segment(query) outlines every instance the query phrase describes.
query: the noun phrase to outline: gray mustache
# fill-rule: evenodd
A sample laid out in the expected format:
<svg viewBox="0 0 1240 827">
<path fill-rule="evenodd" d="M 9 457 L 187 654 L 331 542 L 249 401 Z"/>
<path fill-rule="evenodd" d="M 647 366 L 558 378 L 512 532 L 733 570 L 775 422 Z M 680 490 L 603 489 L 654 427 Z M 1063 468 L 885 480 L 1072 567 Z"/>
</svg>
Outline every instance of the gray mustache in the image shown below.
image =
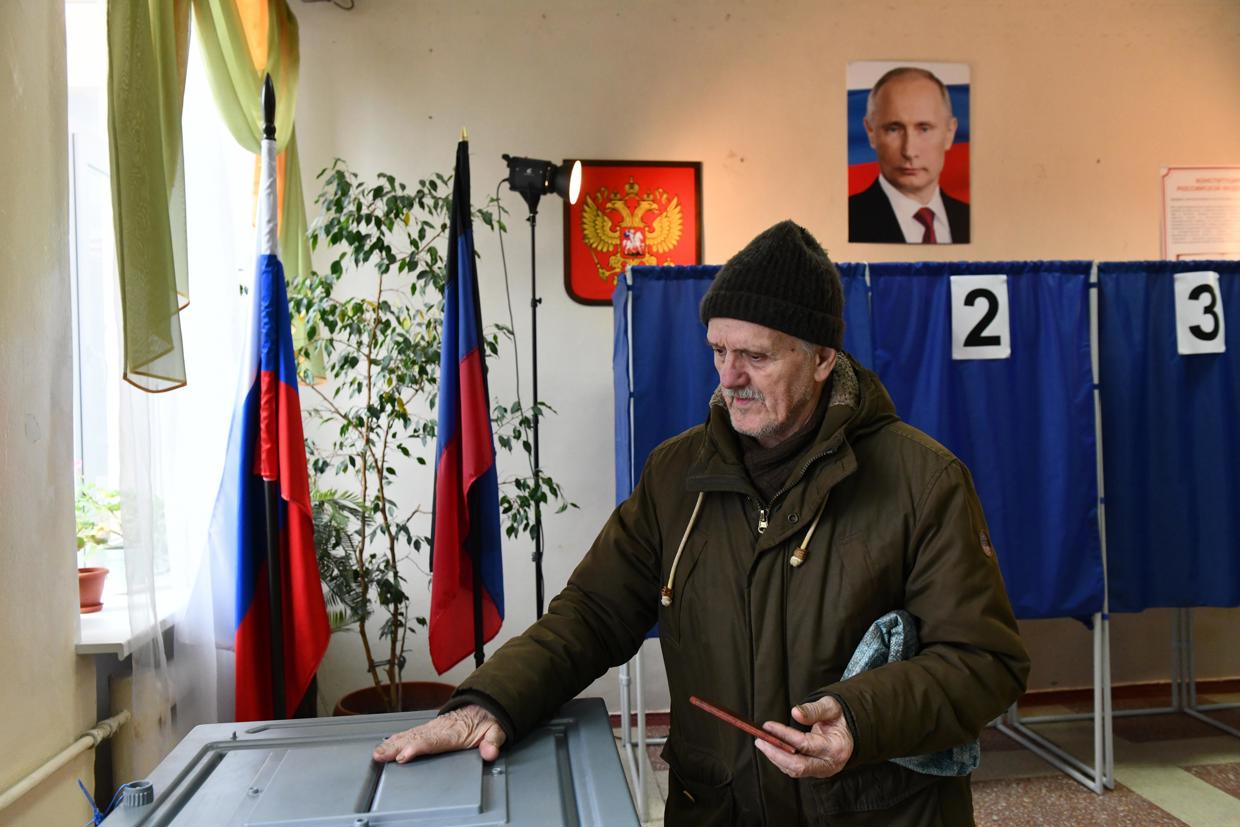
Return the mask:
<svg viewBox="0 0 1240 827">
<path fill-rule="evenodd" d="M 755 389 L 751 388 L 745 388 L 736 390 L 723 389 L 724 398 L 729 400 L 736 399 L 748 399 L 760 401 L 764 401 L 764 395 Z"/>
</svg>

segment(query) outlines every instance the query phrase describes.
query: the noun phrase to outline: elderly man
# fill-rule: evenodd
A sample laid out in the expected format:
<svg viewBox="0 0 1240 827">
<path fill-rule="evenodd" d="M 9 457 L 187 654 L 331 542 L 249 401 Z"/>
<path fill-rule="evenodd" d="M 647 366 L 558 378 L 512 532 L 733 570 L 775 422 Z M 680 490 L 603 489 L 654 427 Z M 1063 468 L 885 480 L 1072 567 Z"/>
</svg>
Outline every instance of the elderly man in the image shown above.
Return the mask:
<svg viewBox="0 0 1240 827">
<path fill-rule="evenodd" d="M 953 144 L 957 126 L 947 89 L 932 72 L 912 67 L 899 67 L 884 74 L 870 92 L 864 124 L 869 142 L 878 156 L 880 175 L 868 189 L 849 198 L 849 238 L 850 242 L 968 243 L 970 224 L 969 205 L 944 194 L 938 187 L 947 149 Z"/>
<path fill-rule="evenodd" d="M 968 777 L 925 774 L 888 760 L 940 751 L 968 743 L 1023 690 L 1028 666 L 969 474 L 947 450 L 898 419 L 878 379 L 842 352 L 842 283 L 824 251 L 806 230 L 787 220 L 762 233 L 723 267 L 700 306 L 720 381 L 704 423 L 655 448 L 631 497 L 618 507 L 545 616 L 465 680 L 439 719 L 392 737 L 376 750 L 375 759 L 404 761 L 433 752 L 474 747 L 489 761 L 600 675 L 633 656 L 657 619 L 670 690 L 672 727 L 664 753 L 670 769 L 666 824 L 737 824 L 960 825 L 973 823 Z M 875 620 L 894 610 L 904 610 L 916 626 L 921 648 L 907 658 L 842 679 L 850 658 Z M 693 694 L 737 711 L 797 748 L 789 755 L 690 706 Z"/>
</svg>

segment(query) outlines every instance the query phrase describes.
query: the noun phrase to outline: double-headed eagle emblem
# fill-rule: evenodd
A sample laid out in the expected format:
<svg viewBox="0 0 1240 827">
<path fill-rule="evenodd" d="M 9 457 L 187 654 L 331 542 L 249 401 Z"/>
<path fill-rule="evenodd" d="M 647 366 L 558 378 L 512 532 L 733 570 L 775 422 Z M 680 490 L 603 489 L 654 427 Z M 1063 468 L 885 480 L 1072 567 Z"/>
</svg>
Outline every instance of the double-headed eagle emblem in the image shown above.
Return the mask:
<svg viewBox="0 0 1240 827">
<path fill-rule="evenodd" d="M 619 274 L 629 265 L 655 265 L 659 263 L 657 255 L 669 252 L 679 243 L 683 233 L 684 218 L 678 196 L 672 196 L 661 187 L 642 195 L 634 177 L 630 176 L 623 193 L 602 187 L 595 193 L 587 196 L 583 205 L 582 222 L 583 239 L 596 265 L 599 279 L 614 285 Z M 669 257 L 662 264 L 675 264 Z"/>
</svg>

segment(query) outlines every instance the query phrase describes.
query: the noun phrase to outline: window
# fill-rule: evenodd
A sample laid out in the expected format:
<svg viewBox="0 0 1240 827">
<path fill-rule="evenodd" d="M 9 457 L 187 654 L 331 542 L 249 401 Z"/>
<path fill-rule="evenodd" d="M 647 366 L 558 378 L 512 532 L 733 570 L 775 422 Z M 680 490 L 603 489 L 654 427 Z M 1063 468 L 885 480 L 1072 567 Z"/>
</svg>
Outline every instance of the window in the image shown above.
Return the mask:
<svg viewBox="0 0 1240 827">
<path fill-rule="evenodd" d="M 115 569 L 104 594 L 105 609 L 124 606 L 123 598 L 135 580 L 133 545 L 143 545 L 142 569 L 153 568 L 155 583 L 178 603 L 198 570 L 222 469 L 250 305 L 246 292 L 255 268 L 255 157 L 236 143 L 219 116 L 192 33 L 182 119 L 187 214 L 190 303 L 180 314 L 188 386 L 164 394 L 146 394 L 132 388 L 122 379 L 121 313 L 116 271 L 107 143 L 106 0 L 67 0 L 66 13 L 70 167 L 70 246 L 74 351 L 74 459 L 78 479 L 122 492 L 125 551 L 110 550 L 99 563 Z M 163 600 L 160 616 L 179 608 Z"/>
</svg>

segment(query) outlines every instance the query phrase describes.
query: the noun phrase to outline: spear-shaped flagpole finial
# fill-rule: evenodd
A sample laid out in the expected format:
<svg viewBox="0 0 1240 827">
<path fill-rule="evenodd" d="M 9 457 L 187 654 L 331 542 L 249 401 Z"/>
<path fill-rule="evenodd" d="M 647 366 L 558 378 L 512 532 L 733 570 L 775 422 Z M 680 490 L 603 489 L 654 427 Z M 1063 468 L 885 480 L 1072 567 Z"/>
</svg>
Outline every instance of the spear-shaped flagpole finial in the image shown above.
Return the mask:
<svg viewBox="0 0 1240 827">
<path fill-rule="evenodd" d="M 468 136 L 466 128 L 462 126 L 460 141 L 468 141 Z"/>
<path fill-rule="evenodd" d="M 275 121 L 276 99 L 274 87 L 270 74 L 266 73 L 262 93 L 262 100 L 264 119 L 263 138 L 274 140 L 276 136 Z"/>
</svg>

